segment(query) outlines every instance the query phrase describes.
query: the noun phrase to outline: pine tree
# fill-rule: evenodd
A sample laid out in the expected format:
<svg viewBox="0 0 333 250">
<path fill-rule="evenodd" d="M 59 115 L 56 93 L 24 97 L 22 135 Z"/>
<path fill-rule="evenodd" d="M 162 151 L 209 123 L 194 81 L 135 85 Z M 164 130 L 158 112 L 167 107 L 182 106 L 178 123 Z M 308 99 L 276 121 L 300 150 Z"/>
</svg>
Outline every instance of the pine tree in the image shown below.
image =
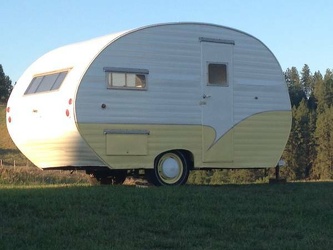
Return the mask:
<svg viewBox="0 0 333 250">
<path fill-rule="evenodd" d="M 331 79 L 333 80 L 333 74 L 332 70 L 328 69 L 327 69 L 324 76 L 324 81 L 327 81 Z"/>
<path fill-rule="evenodd" d="M 311 145 L 313 145 L 312 139 L 310 131 L 311 131 L 311 118 L 306 99 L 302 99 L 298 107 L 293 106 L 292 113 L 293 119 L 291 131 L 284 155 L 283 157 L 286 161 L 288 169 L 284 172 L 288 173 L 287 178 L 292 179 L 301 179 L 307 177 L 309 173 L 311 166 L 313 160 L 309 157 L 312 157 L 312 149 Z"/>
<path fill-rule="evenodd" d="M 317 124 L 315 134 L 317 145 L 317 156 L 311 174 L 312 177 L 318 179 L 332 179 L 333 175 L 333 115 L 333 106 L 329 107 L 326 104 L 322 113 L 318 114 Z"/>
<path fill-rule="evenodd" d="M 314 90 L 317 107 L 317 113 L 323 113 L 326 107 L 328 107 L 332 106 L 333 102 L 333 79 L 331 79 L 327 77 L 325 77 L 326 80 L 320 81 L 315 85 L 315 92 Z"/>
<path fill-rule="evenodd" d="M 313 168 L 311 172 L 311 177 L 318 179 L 332 179 L 333 176 L 332 171 L 333 164 L 332 160 L 333 148 L 333 74 L 331 70 L 327 69 L 324 78 L 316 83 L 314 91 L 317 104 L 317 117 L 316 128 L 314 134 L 316 141 L 316 151 L 317 153 Z"/>
<path fill-rule="evenodd" d="M 297 107 L 302 100 L 302 99 L 306 99 L 306 95 L 302 86 L 300 82 L 300 79 L 299 74 L 295 66 L 290 69 L 288 68 L 285 73 L 285 79 L 287 83 L 290 97 L 291 103 L 292 106 L 296 106 Z"/>
<path fill-rule="evenodd" d="M 5 75 L 2 65 L 0 63 L 0 103 L 6 103 L 8 99 L 13 87 L 12 86 L 11 81 L 9 77 Z"/>
<path fill-rule="evenodd" d="M 288 67 L 285 73 L 286 83 L 287 81 L 288 86 L 293 85 L 300 85 L 300 79 L 298 71 L 296 67 L 292 67 L 290 70 Z"/>
<path fill-rule="evenodd" d="M 309 99 L 309 107 L 316 112 L 317 112 L 318 106 L 318 101 L 320 98 L 321 93 L 323 85 L 323 77 L 319 70 L 313 74 L 313 82 L 314 86 L 313 87 L 313 91 Z"/>
<path fill-rule="evenodd" d="M 324 82 L 324 104 L 325 104 L 329 107 L 331 107 L 333 104 L 333 79 L 328 79 L 328 80 Z"/>
<path fill-rule="evenodd" d="M 308 162 L 307 166 L 305 170 L 305 177 L 308 178 L 310 177 L 310 174 L 315 161 L 317 156 L 316 145 L 315 132 L 316 128 L 317 114 L 315 109 L 311 109 L 310 107 L 309 112 L 309 122 L 308 126 L 309 132 L 308 151 Z M 309 103 L 308 106 L 309 108 Z"/>
<path fill-rule="evenodd" d="M 310 69 L 308 65 L 306 64 L 305 64 L 302 69 L 301 76 L 301 83 L 303 90 L 304 91 L 307 98 L 309 98 L 311 94 L 313 91 L 314 86 L 313 77 L 312 77 Z"/>
</svg>

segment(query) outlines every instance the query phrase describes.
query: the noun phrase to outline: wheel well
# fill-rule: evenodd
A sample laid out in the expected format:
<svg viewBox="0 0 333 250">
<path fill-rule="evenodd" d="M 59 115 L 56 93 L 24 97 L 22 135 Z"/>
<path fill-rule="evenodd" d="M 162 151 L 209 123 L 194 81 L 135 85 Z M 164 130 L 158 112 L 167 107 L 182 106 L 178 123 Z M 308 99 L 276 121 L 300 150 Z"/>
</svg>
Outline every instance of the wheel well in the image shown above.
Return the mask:
<svg viewBox="0 0 333 250">
<path fill-rule="evenodd" d="M 169 152 L 178 152 L 182 154 L 185 158 L 187 162 L 189 170 L 193 170 L 194 168 L 194 156 L 191 151 L 186 150 L 182 149 L 173 149 L 175 150 L 171 150 L 163 152 L 156 157 L 155 160 L 154 164 L 156 164 L 156 160 L 162 155 Z"/>
</svg>

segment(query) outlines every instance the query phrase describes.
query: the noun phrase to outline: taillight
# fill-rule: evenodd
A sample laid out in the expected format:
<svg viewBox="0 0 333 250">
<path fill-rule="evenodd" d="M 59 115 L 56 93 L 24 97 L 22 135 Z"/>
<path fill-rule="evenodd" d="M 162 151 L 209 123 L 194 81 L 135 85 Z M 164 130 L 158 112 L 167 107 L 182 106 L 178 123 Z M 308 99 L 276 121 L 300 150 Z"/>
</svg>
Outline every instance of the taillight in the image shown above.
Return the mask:
<svg viewBox="0 0 333 250">
<path fill-rule="evenodd" d="M 11 116 L 8 115 L 8 123 L 11 123 L 12 119 Z M 9 115 L 10 111 L 10 107 L 7 107 L 6 110 L 6 111 Z"/>
<path fill-rule="evenodd" d="M 70 117 L 70 110 L 68 107 L 65 112 L 66 116 L 69 117 Z M 68 101 L 68 105 L 72 105 L 73 103 L 73 101 L 71 97 Z"/>
</svg>

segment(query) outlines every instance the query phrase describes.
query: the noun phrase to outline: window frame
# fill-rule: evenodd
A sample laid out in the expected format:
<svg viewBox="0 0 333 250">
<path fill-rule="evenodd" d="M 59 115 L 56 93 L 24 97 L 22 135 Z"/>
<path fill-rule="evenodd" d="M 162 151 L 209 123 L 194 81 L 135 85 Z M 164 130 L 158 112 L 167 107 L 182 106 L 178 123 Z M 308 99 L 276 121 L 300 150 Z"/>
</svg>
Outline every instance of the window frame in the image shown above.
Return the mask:
<svg viewBox="0 0 333 250">
<path fill-rule="evenodd" d="M 229 64 L 226 62 L 207 62 L 207 68 L 206 66 L 207 72 L 207 86 L 225 87 L 229 87 Z M 225 82 L 218 82 L 216 83 L 210 82 L 210 65 L 224 65 L 225 67 Z"/>
<path fill-rule="evenodd" d="M 61 70 L 44 73 L 34 75 L 27 88 L 24 93 L 24 95 L 31 95 L 41 93 L 45 93 L 49 92 L 58 91 L 62 85 L 67 76 L 70 69 L 65 69 Z M 52 78 L 50 77 L 54 77 L 54 78 L 53 82 L 48 82 L 48 78 Z M 61 81 L 60 82 L 57 80 L 61 79 Z M 36 85 L 36 81 L 38 81 L 37 83 Z M 43 85 L 43 81 L 45 85 Z"/>
<path fill-rule="evenodd" d="M 129 68 L 109 67 L 104 67 L 103 69 L 105 73 L 105 77 L 107 88 L 108 89 L 130 90 L 134 90 L 143 91 L 147 90 L 148 86 L 147 82 L 149 72 L 147 69 Z M 112 85 L 112 82 L 113 74 L 123 74 L 124 76 L 124 80 L 125 82 L 123 86 L 116 86 Z M 136 86 L 136 78 L 138 78 L 142 81 L 141 77 L 144 77 L 144 85 L 145 86 L 141 87 Z M 134 75 L 134 82 L 135 86 L 129 86 L 128 81 L 129 75 Z"/>
</svg>

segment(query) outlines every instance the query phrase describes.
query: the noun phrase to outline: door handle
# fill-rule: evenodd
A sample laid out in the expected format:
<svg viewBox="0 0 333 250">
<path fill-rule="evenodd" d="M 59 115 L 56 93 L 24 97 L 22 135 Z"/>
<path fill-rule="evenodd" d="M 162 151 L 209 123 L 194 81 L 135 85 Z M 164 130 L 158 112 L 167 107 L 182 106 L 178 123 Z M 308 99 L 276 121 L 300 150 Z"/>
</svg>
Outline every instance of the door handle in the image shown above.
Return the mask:
<svg viewBox="0 0 333 250">
<path fill-rule="evenodd" d="M 211 97 L 210 95 L 203 94 L 202 98 L 203 96 L 203 99 L 207 99 Z"/>
</svg>

